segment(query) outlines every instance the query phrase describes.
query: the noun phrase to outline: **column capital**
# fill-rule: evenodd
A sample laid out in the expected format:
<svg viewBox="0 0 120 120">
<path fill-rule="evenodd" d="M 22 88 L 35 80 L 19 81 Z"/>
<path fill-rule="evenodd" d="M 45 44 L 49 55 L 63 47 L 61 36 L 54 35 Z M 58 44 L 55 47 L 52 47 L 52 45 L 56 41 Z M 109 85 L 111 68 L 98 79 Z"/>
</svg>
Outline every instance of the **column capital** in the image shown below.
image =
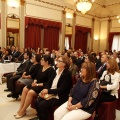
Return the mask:
<svg viewBox="0 0 120 120">
<path fill-rule="evenodd" d="M 95 20 L 94 16 L 92 19 L 92 22 L 96 21 Z"/>
<path fill-rule="evenodd" d="M 74 11 L 73 16 L 74 17 L 76 17 L 76 13 Z"/>
<path fill-rule="evenodd" d="M 66 14 L 66 11 L 64 10 L 62 10 L 62 14 Z"/>
<path fill-rule="evenodd" d="M 108 20 L 109 24 L 111 21 L 110 17 Z"/>
<path fill-rule="evenodd" d="M 25 4 L 25 1 L 23 0 L 20 1 L 22 6 L 23 5 Z"/>
</svg>

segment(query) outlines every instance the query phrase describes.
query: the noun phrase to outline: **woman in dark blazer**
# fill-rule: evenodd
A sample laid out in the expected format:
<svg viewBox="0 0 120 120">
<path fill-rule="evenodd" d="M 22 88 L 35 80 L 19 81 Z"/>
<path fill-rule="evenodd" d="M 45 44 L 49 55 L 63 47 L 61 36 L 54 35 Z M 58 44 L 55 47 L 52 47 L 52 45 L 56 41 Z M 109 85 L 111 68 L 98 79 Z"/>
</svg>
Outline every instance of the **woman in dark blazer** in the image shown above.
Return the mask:
<svg viewBox="0 0 120 120">
<path fill-rule="evenodd" d="M 68 69 L 69 69 L 69 62 L 70 64 L 69 58 L 65 56 L 62 56 L 58 58 L 57 63 L 57 67 L 58 69 L 54 72 L 52 76 L 48 82 L 45 87 L 41 92 L 41 94 L 39 94 L 40 98 L 39 96 L 35 102 L 35 106 L 38 116 L 40 120 L 48 120 L 49 110 L 53 107 L 57 105 L 57 106 L 62 104 L 63 103 L 68 99 L 68 95 L 72 86 L 71 74 L 70 73 Z M 47 100 L 44 99 L 44 96 L 47 94 L 54 94 L 54 98 Z"/>
</svg>

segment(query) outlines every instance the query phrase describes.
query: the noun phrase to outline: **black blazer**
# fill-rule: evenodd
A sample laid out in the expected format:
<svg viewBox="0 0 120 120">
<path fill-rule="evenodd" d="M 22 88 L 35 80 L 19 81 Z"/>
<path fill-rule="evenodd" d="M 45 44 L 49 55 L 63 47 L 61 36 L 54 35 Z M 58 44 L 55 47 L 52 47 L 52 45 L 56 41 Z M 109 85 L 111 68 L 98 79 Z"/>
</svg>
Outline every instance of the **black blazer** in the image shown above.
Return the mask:
<svg viewBox="0 0 120 120">
<path fill-rule="evenodd" d="M 72 80 L 71 75 L 69 71 L 69 70 L 64 69 L 64 70 L 59 79 L 57 84 L 57 88 L 55 89 L 50 89 L 52 85 L 52 83 L 54 79 L 56 76 L 56 71 L 55 71 L 47 83 L 45 87 L 45 89 L 48 89 L 48 94 L 55 94 L 59 96 L 59 103 L 60 105 L 68 100 L 68 96 L 70 92 L 70 90 L 72 86 Z"/>
<path fill-rule="evenodd" d="M 22 75 L 23 73 L 23 72 L 27 71 L 30 67 L 32 63 L 31 64 L 30 60 L 25 61 L 23 64 L 23 61 L 17 69 L 16 75 Z"/>
<path fill-rule="evenodd" d="M 106 63 L 103 68 L 98 72 L 97 71 L 97 76 L 99 80 L 100 78 L 105 70 L 106 70 Z M 99 68 L 103 65 L 104 64 L 102 64 Z"/>
</svg>

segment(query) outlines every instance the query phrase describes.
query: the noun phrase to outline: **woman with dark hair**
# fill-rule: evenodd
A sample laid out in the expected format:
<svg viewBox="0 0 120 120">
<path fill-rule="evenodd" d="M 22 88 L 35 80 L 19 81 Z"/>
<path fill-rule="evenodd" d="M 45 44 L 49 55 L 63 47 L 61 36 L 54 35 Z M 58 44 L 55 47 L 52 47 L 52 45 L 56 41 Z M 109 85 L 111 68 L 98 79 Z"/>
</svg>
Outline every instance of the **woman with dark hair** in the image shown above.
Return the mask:
<svg viewBox="0 0 120 120">
<path fill-rule="evenodd" d="M 102 90 L 102 92 L 99 100 L 100 104 L 102 102 L 110 102 L 114 101 L 118 98 L 118 94 L 119 84 L 120 76 L 118 64 L 115 59 L 111 58 L 112 59 L 109 59 L 106 65 L 107 66 L 107 70 L 103 72 L 101 79 L 100 77 L 100 82 L 101 86 L 100 86 Z M 110 83 L 106 84 L 108 85 L 103 85 L 102 82 L 104 80 Z M 107 92 L 108 91 L 110 92 Z"/>
<path fill-rule="evenodd" d="M 73 81 L 73 85 L 74 84 L 76 83 L 75 78 L 75 76 L 78 72 L 78 68 L 76 64 L 77 60 L 76 56 L 71 56 L 70 59 L 70 65 L 69 70 L 71 73 Z"/>
<path fill-rule="evenodd" d="M 77 82 L 71 91 L 69 97 L 68 101 L 66 102 L 57 109 L 54 113 L 54 120 L 83 120 L 87 119 L 91 116 L 95 109 L 98 97 L 99 91 L 100 91 L 99 87 L 99 83 L 95 77 L 94 79 L 95 73 L 95 65 L 93 63 L 89 62 L 84 63 L 82 64 L 81 71 L 81 78 Z"/>
<path fill-rule="evenodd" d="M 32 63 L 29 69 L 23 73 L 21 78 L 19 79 L 18 80 L 15 85 L 16 90 L 13 92 L 12 97 L 14 98 L 18 98 L 19 94 L 21 94 L 21 93 L 23 89 L 26 85 L 30 85 L 34 80 L 37 75 L 40 68 L 40 58 L 41 60 L 40 55 L 37 55 L 37 54 L 33 56 L 31 60 Z"/>
<path fill-rule="evenodd" d="M 68 95 L 72 86 L 71 75 L 68 69 L 69 69 L 69 62 L 70 64 L 69 58 L 65 56 L 62 56 L 58 58 L 57 63 L 57 67 L 58 69 L 54 72 L 52 76 L 45 87 L 41 92 L 39 95 L 39 96 L 35 102 L 35 106 L 38 116 L 40 120 L 48 120 L 49 110 L 53 107 L 57 105 L 57 106 L 62 104 L 63 103 L 68 99 Z M 48 95 L 50 94 L 54 95 L 54 97 L 48 100 L 47 101 L 44 97 L 48 94 Z"/>
<path fill-rule="evenodd" d="M 89 55 L 85 56 L 85 62 L 91 62 L 95 64 L 95 57 L 94 59 L 93 55 Z"/>
<path fill-rule="evenodd" d="M 23 117 L 26 113 L 26 109 L 28 108 L 32 101 L 34 97 L 37 97 L 38 95 L 44 87 L 46 84 L 48 80 L 48 78 L 49 80 L 51 76 L 54 71 L 54 70 L 51 66 L 51 61 L 52 61 L 50 56 L 48 55 L 44 55 L 41 60 L 41 64 L 42 66 L 40 70 L 38 72 L 37 76 L 32 84 L 27 86 L 23 88 L 23 92 L 22 93 L 20 107 L 15 117 L 17 119 Z"/>
</svg>

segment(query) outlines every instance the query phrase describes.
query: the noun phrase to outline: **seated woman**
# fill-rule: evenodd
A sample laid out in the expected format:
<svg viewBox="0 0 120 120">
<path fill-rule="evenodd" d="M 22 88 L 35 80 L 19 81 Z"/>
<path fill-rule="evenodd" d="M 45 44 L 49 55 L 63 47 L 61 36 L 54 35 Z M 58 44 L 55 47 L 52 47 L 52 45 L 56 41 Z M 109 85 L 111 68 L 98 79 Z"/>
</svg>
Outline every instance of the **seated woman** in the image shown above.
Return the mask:
<svg viewBox="0 0 120 120">
<path fill-rule="evenodd" d="M 78 72 L 78 68 L 76 64 L 77 60 L 76 56 L 71 56 L 70 59 L 70 65 L 69 70 L 71 73 L 73 81 L 73 84 L 77 83 L 76 82 L 75 76 Z"/>
<path fill-rule="evenodd" d="M 41 92 L 42 93 L 38 95 L 41 97 L 37 97 L 39 98 L 35 101 L 35 106 L 38 116 L 40 120 L 48 120 L 49 110 L 55 106 L 61 105 L 63 103 L 68 99 L 68 95 L 70 91 L 72 85 L 71 76 L 71 75 L 68 69 L 69 69 L 69 62 L 70 62 L 68 57 L 66 56 L 62 56 L 58 58 L 57 63 L 57 67 L 58 69 L 54 72 L 52 76 L 45 87 Z M 47 95 L 45 94 L 53 94 L 54 96 L 55 97 L 48 100 L 45 100 L 44 97 L 45 96 Z"/>
<path fill-rule="evenodd" d="M 48 55 L 44 55 L 41 60 L 41 63 L 42 67 L 38 72 L 38 74 L 36 78 L 32 84 L 27 86 L 23 88 L 23 92 L 22 93 L 20 107 L 15 117 L 17 119 L 23 117 L 26 113 L 26 109 L 28 108 L 32 101 L 34 97 L 37 97 L 38 95 L 44 87 L 46 84 L 46 83 L 51 76 L 54 71 L 54 69 L 50 66 L 52 61 L 50 56 Z"/>
<path fill-rule="evenodd" d="M 92 114 L 93 113 L 97 103 L 98 99 L 99 92 L 100 90 L 99 83 L 95 77 L 94 79 L 95 73 L 95 65 L 93 63 L 89 62 L 85 63 L 85 61 L 82 65 L 81 70 L 81 78 L 77 82 L 71 91 L 70 94 L 68 101 L 66 102 L 57 109 L 54 113 L 54 120 L 84 120 L 89 118 Z"/>
<path fill-rule="evenodd" d="M 107 70 L 103 72 L 102 77 L 100 78 L 100 82 L 102 91 L 99 101 L 100 103 L 103 102 L 110 102 L 115 101 L 118 97 L 119 82 L 120 78 L 120 73 L 118 72 L 119 70 L 118 64 L 115 59 L 111 58 L 112 59 L 109 59 L 106 65 L 107 66 Z M 111 83 L 106 84 L 108 85 L 103 85 L 103 83 L 101 81 L 102 81 L 104 80 Z"/>
<path fill-rule="evenodd" d="M 21 93 L 23 89 L 26 85 L 30 85 L 34 80 L 37 75 L 40 68 L 40 55 L 37 55 L 37 54 L 33 56 L 31 60 L 32 64 L 30 68 L 29 67 L 29 71 L 28 69 L 27 71 L 23 73 L 22 77 L 19 79 L 18 80 L 15 85 L 16 90 L 13 92 L 12 97 L 14 98 L 18 98 L 19 94 L 21 94 Z"/>
</svg>

